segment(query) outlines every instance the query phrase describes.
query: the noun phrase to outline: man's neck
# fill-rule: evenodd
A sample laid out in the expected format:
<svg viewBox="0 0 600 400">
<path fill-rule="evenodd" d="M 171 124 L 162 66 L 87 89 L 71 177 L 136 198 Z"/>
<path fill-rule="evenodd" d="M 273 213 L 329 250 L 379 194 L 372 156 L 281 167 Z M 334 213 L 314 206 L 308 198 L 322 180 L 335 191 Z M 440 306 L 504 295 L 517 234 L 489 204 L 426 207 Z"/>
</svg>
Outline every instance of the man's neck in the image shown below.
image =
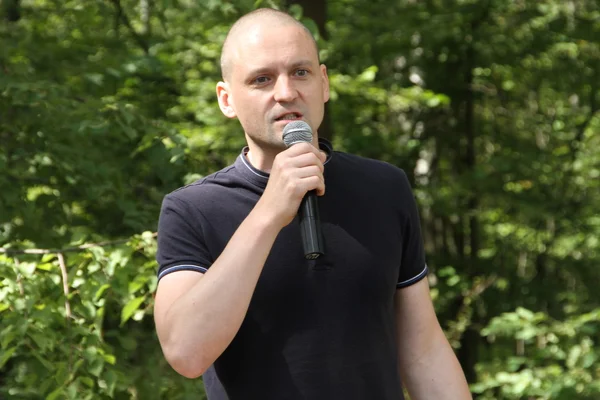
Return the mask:
<svg viewBox="0 0 600 400">
<path fill-rule="evenodd" d="M 249 163 L 255 168 L 266 173 L 270 173 L 276 154 L 272 155 L 268 155 L 264 152 L 253 152 L 250 148 L 246 154 L 246 157 Z"/>
</svg>

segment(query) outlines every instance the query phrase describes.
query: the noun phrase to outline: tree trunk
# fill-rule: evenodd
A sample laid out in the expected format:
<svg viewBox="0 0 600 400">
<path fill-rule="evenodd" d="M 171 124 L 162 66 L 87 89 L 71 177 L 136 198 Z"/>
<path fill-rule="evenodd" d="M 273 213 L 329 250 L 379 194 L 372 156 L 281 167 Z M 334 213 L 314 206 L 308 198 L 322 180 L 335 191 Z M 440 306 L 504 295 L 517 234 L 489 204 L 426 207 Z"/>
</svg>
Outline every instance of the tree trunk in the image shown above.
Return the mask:
<svg viewBox="0 0 600 400">
<path fill-rule="evenodd" d="M 5 0 L 2 2 L 4 17 L 9 22 L 17 22 L 21 17 L 21 9 L 20 0 Z"/>
<path fill-rule="evenodd" d="M 472 88 L 473 80 L 473 69 L 475 65 L 475 50 L 471 44 L 466 51 L 465 57 L 464 104 L 464 122 L 466 141 L 465 165 L 467 173 L 474 175 L 476 164 L 474 113 L 475 102 Z M 478 254 L 480 247 L 479 223 L 477 213 L 479 201 L 475 186 L 471 188 L 471 194 L 467 204 L 467 209 L 469 232 L 469 255 L 467 269 L 469 277 L 471 281 L 477 276 Z M 461 341 L 460 358 L 467 379 L 471 384 L 477 380 L 475 366 L 478 359 L 478 351 L 480 338 L 476 330 L 471 327 L 478 322 L 477 312 L 473 312 L 471 324 L 466 330 Z"/>
<path fill-rule="evenodd" d="M 287 6 L 289 7 L 293 4 L 297 4 L 301 6 L 303 10 L 303 16 L 312 19 L 316 24 L 319 30 L 320 35 L 323 39 L 327 40 L 328 38 L 325 25 L 327 20 L 327 0 L 287 0 Z"/>
</svg>

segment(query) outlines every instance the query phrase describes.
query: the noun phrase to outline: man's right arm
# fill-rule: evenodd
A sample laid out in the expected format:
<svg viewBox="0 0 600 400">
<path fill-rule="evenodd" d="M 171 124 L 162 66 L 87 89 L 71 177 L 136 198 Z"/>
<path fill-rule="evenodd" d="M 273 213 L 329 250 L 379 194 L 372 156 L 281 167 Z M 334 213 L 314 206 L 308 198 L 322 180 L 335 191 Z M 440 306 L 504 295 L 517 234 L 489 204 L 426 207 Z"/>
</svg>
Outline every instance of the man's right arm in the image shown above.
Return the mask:
<svg viewBox="0 0 600 400">
<path fill-rule="evenodd" d="M 160 281 L 156 293 L 154 313 L 158 337 L 166 359 L 177 372 L 189 378 L 195 378 L 203 374 L 230 344 L 241 326 L 265 261 L 280 230 L 291 222 L 297 212 L 301 200 L 308 190 L 316 189 L 319 195 L 324 194 L 323 169 L 324 156 L 310 144 L 296 144 L 278 155 L 275 160 L 266 189 L 254 208 L 238 228 L 221 254 L 204 275 L 197 272 L 181 271 L 166 275 Z"/>
</svg>

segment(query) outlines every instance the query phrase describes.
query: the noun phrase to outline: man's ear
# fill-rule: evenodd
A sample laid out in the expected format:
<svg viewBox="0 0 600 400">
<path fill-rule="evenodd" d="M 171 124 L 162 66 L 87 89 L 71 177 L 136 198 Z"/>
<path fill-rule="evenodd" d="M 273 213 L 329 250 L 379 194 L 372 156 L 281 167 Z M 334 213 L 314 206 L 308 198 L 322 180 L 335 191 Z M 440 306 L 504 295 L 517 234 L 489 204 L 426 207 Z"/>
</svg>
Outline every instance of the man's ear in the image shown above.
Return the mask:
<svg viewBox="0 0 600 400">
<path fill-rule="evenodd" d="M 231 118 L 235 118 L 237 115 L 234 108 L 232 101 L 233 100 L 229 93 L 230 92 L 229 85 L 225 82 L 222 81 L 217 83 L 216 90 L 219 106 L 222 112 L 226 117 Z"/>
</svg>

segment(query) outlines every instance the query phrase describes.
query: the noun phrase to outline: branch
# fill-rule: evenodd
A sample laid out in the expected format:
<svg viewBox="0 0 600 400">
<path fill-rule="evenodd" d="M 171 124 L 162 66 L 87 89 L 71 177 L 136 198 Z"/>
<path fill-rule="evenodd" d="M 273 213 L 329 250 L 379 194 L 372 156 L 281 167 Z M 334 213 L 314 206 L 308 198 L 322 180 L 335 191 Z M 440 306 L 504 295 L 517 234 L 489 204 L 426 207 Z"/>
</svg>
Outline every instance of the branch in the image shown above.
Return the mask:
<svg viewBox="0 0 600 400">
<path fill-rule="evenodd" d="M 478 297 L 498 280 L 498 275 L 493 274 L 487 277 L 482 281 L 478 283 L 471 287 L 467 293 L 466 292 L 465 298 L 473 298 Z"/>
<path fill-rule="evenodd" d="M 69 299 L 69 292 L 68 273 L 66 264 L 65 259 L 63 253 L 57 253 L 62 278 L 63 286 L 63 291 L 65 298 L 65 312 L 67 324 L 67 328 L 70 330 L 72 314 Z M 71 349 L 68 361 L 69 370 L 71 373 L 73 364 L 74 345 L 72 342 L 70 343 Z"/>
<path fill-rule="evenodd" d="M 98 247 L 108 247 L 121 244 L 127 243 L 130 239 L 120 239 L 120 240 L 100 242 L 98 243 L 89 243 L 78 246 L 73 247 L 69 247 L 61 249 L 20 249 L 0 248 L 0 254 L 3 253 L 8 255 L 17 254 L 37 254 L 37 255 L 61 253 L 77 252 L 91 248 Z M 153 238 L 158 236 L 156 232 L 152 234 Z"/>
<path fill-rule="evenodd" d="M 110 0 L 115 7 L 120 18 L 123 23 L 128 29 L 136 42 L 144 51 L 147 55 L 149 52 L 149 48 L 148 44 L 144 39 L 144 38 L 137 33 L 131 24 L 131 23 L 121 5 L 120 0 Z"/>
<path fill-rule="evenodd" d="M 456 299 L 459 301 L 459 308 L 455 316 L 449 326 L 447 334 L 450 342 L 454 343 L 453 347 L 458 347 L 460 342 L 463 338 L 463 335 L 469 326 L 473 326 L 473 307 L 472 303 L 478 298 L 490 287 L 498 280 L 498 276 L 494 274 L 480 280 L 476 279 L 471 288 L 470 288 Z"/>
<path fill-rule="evenodd" d="M 69 301 L 68 273 L 63 253 L 58 252 L 57 257 L 58 255 L 59 265 L 61 270 L 63 285 L 63 290 L 65 297 L 65 308 L 67 320 L 70 320 L 71 316 L 71 309 Z"/>
</svg>

